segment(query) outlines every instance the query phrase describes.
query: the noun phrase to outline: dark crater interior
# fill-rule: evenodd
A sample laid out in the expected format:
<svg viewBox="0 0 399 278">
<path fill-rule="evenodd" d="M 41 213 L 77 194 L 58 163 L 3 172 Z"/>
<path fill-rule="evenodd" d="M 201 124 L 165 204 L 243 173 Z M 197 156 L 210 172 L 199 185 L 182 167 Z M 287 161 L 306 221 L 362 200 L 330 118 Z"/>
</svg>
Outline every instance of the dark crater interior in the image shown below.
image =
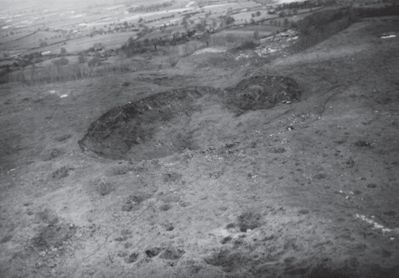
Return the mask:
<svg viewBox="0 0 399 278">
<path fill-rule="evenodd" d="M 114 159 L 126 159 L 143 160 L 163 157 L 189 149 L 194 150 L 216 145 L 221 137 L 227 137 L 232 134 L 224 134 L 218 131 L 224 123 L 237 122 L 238 115 L 251 111 L 271 108 L 280 103 L 288 104 L 295 101 L 300 101 L 301 91 L 296 81 L 292 78 L 280 76 L 255 76 L 243 80 L 234 87 L 223 90 L 207 87 L 199 87 L 176 89 L 156 94 L 134 102 L 130 102 L 122 106 L 115 107 L 104 114 L 90 125 L 86 134 L 78 143 L 83 151 L 91 151 L 102 157 Z"/>
</svg>

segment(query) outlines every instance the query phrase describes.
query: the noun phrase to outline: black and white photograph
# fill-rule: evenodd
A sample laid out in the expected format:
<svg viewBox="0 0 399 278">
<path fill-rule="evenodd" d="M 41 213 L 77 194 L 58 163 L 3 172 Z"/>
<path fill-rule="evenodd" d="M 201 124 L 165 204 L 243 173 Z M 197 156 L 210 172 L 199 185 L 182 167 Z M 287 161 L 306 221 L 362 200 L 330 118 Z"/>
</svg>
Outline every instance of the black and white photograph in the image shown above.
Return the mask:
<svg viewBox="0 0 399 278">
<path fill-rule="evenodd" d="M 0 278 L 399 278 L 399 0 L 0 0 Z"/>
</svg>

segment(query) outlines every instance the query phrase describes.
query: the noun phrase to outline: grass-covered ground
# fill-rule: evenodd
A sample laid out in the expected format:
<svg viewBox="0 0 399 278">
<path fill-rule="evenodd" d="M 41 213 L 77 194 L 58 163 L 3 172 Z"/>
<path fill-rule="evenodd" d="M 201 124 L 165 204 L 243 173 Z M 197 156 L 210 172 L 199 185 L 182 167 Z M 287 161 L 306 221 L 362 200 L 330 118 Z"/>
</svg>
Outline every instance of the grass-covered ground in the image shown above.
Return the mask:
<svg viewBox="0 0 399 278">
<path fill-rule="evenodd" d="M 398 33 L 398 18 L 386 17 L 361 20 L 323 42 L 304 51 L 286 56 L 281 55 L 267 64 L 250 57 L 237 60 L 238 53 L 205 53 L 183 58 L 173 67 L 151 67 L 133 72 L 73 81 L 34 85 L 11 83 L 0 85 L 0 201 L 0 271 L 3 277 L 397 277 L 399 270 L 398 143 L 399 38 L 380 39 L 385 32 Z M 123 159 L 110 159 L 91 152 L 89 144 L 79 145 L 92 123 L 109 110 L 141 99 L 149 118 L 154 115 L 157 124 L 142 126 L 144 136 L 135 137 L 133 146 Z M 189 102 L 191 109 L 185 112 L 185 101 L 173 103 L 186 113 L 175 119 L 166 113 L 163 119 L 145 98 L 177 89 L 183 91 L 187 88 L 211 87 L 204 96 Z M 270 83 L 252 77 L 284 76 L 294 79 L 301 90 L 300 99 L 291 101 L 282 99 L 273 106 L 258 106 L 256 101 L 264 101 L 261 93 Z M 230 88 L 245 88 L 234 102 L 222 102 L 219 94 L 230 97 L 237 92 Z M 257 109 L 230 108 L 242 98 Z M 190 143 L 176 149 L 174 138 L 187 138 Z M 240 83 L 244 79 L 254 80 L 254 84 Z M 168 111 L 167 104 L 161 104 L 160 110 Z M 125 119 L 128 126 L 134 117 Z"/>
</svg>

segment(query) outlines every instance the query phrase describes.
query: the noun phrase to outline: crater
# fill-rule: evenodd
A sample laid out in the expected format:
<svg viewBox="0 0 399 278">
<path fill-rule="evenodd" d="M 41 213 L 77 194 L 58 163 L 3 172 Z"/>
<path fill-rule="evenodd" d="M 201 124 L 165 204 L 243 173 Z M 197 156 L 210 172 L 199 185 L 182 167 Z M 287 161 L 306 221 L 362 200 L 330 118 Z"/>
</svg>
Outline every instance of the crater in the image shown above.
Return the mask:
<svg viewBox="0 0 399 278">
<path fill-rule="evenodd" d="M 258 76 L 260 75 L 250 77 L 239 82 L 235 87 L 227 89 L 230 95 L 226 100 L 227 105 L 233 110 L 237 110 L 241 112 L 272 108 L 279 103 L 284 103 L 289 104 L 296 101 L 299 101 L 301 96 L 301 91 L 297 82 L 293 78 L 282 76 Z"/>
<path fill-rule="evenodd" d="M 204 149 L 210 147 L 218 147 L 222 142 L 238 133 L 237 126 L 240 122 L 238 115 L 251 111 L 270 108 L 279 103 L 289 103 L 299 100 L 300 92 L 298 84 L 292 78 L 277 76 L 256 76 L 241 81 L 237 86 L 223 90 L 207 87 L 197 87 L 178 89 L 159 93 L 134 102 L 130 102 L 122 106 L 115 107 L 104 114 L 90 125 L 86 134 L 78 143 L 83 151 L 91 151 L 102 157 L 114 159 L 130 159 L 138 161 L 142 160 L 160 158 L 188 150 Z"/>
</svg>

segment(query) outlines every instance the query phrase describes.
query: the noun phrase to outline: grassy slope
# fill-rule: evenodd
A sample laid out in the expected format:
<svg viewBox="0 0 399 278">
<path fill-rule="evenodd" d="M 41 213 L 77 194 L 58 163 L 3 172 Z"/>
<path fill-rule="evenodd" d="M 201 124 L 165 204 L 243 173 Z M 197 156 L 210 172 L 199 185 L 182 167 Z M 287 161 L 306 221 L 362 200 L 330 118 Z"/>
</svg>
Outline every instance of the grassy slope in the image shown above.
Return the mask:
<svg viewBox="0 0 399 278">
<path fill-rule="evenodd" d="M 359 277 L 392 277 L 397 272 L 399 212 L 397 201 L 399 135 L 397 113 L 399 64 L 397 39 L 383 41 L 378 37 L 382 32 L 397 31 L 398 21 L 373 19 L 362 21 L 303 53 L 279 59 L 258 69 L 259 73 L 286 75 L 297 79 L 304 90 L 303 100 L 298 104 L 281 105 L 269 110 L 250 112 L 237 117 L 220 113 L 220 107 L 209 107 L 209 117 L 192 120 L 219 129 L 219 133 L 232 135 L 222 139 L 220 148 L 186 152 L 160 159 L 133 163 L 106 160 L 82 154 L 77 144 L 91 122 L 112 107 L 165 89 L 190 85 L 230 86 L 239 81 L 247 66 L 241 69 L 222 67 L 191 71 L 188 67 L 160 72 L 146 72 L 96 79 L 31 87 L 14 84 L 1 85 L 1 185 L 0 270 L 5 276 L 58 277 L 206 277 L 270 277 L 337 276 L 337 272 L 352 273 Z M 385 233 L 356 218 L 356 214 L 363 215 L 395 230 Z M 166 81 L 151 82 L 161 73 L 169 77 Z M 161 254 L 149 259 L 154 247 L 160 247 Z M 205 134 L 212 135 L 216 131 L 204 129 Z M 244 232 L 239 230 L 246 225 L 252 228 Z M 130 87 L 121 86 L 124 81 L 130 82 Z"/>
</svg>

